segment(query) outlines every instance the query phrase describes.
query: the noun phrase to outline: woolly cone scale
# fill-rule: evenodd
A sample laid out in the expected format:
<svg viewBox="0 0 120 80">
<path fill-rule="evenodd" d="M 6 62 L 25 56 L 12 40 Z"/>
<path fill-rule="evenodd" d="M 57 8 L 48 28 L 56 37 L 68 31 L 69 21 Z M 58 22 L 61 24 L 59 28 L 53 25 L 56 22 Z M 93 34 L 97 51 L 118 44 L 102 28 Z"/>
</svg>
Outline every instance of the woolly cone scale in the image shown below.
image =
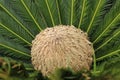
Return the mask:
<svg viewBox="0 0 120 80">
<path fill-rule="evenodd" d="M 79 71 L 80 70 L 85 69 L 89 70 L 92 62 L 92 56 L 94 52 L 93 48 L 91 44 L 88 39 L 87 34 L 82 31 L 83 30 L 78 29 L 73 26 L 72 26 L 59 25 L 51 28 L 47 28 L 39 33 L 36 37 L 32 42 L 31 54 L 32 58 L 32 63 L 35 69 L 40 71 L 44 74 L 42 75 L 48 75 L 53 72 L 54 72 L 55 69 L 60 68 L 65 68 L 69 67 L 75 71 Z"/>
</svg>

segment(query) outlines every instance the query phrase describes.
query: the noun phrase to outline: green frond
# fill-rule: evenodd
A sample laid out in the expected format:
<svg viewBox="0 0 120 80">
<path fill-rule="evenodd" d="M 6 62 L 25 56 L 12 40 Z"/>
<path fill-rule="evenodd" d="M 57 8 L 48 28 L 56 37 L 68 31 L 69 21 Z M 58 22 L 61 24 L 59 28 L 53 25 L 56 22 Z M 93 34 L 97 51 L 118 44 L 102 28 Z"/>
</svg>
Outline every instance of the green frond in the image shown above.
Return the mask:
<svg viewBox="0 0 120 80">
<path fill-rule="evenodd" d="M 41 29 L 45 29 L 47 27 L 47 23 L 46 21 L 45 18 L 42 12 L 41 12 L 41 10 L 39 9 L 39 5 L 37 1 L 29 1 L 29 0 L 25 0 L 24 2 L 25 2 L 26 5 L 29 10 L 36 21 L 36 24 L 35 23 L 32 18 L 29 16 L 31 18 L 32 21 L 30 23 L 27 23 L 27 25 L 31 26 L 32 29 L 35 29 L 30 31 L 34 31 L 35 35 L 38 34 L 40 31 L 38 27 L 36 27 L 36 24 L 38 25 L 40 25 L 40 27 Z M 31 25 L 31 23 L 33 24 Z M 18 9 L 17 9 L 18 10 Z M 26 10 L 26 9 L 25 10 Z M 27 13 L 28 13 L 28 12 Z M 29 15 L 29 14 L 28 14 Z M 29 24 L 30 24 L 30 25 Z"/>
<path fill-rule="evenodd" d="M 72 25 L 73 21 L 73 14 L 74 4 L 74 0 L 71 0 L 71 14 L 70 25 Z"/>
<path fill-rule="evenodd" d="M 71 8 L 71 25 L 73 25 L 77 27 L 78 27 L 80 14 L 81 13 L 81 9 L 82 5 L 81 7 L 82 0 L 73 0 L 72 3 L 73 6 Z"/>
<path fill-rule="evenodd" d="M 73 25 L 77 27 L 78 26 L 79 16 L 80 11 L 79 10 L 80 6 L 80 2 L 82 1 L 78 0 L 56 0 L 58 1 L 59 9 L 60 16 L 61 22 L 63 25 Z"/>
<path fill-rule="evenodd" d="M 81 11 L 80 20 L 78 26 L 79 29 L 80 27 L 80 26 L 82 23 L 83 18 L 85 14 L 84 15 L 85 7 L 86 0 L 81 0 L 82 2 L 82 6 L 80 7 L 82 7 Z"/>
<path fill-rule="evenodd" d="M 31 34 L 25 30 L 29 30 L 25 27 L 27 26 L 23 26 L 21 22 L 17 16 L 16 17 L 16 13 L 15 15 L 11 9 L 11 7 L 9 7 L 9 2 L 10 1 L 7 2 L 8 4 L 4 4 L 7 3 L 5 1 L 7 0 L 3 1 L 0 3 L 1 6 L 2 4 L 2 7 L 0 6 L 2 9 L 0 12 L 0 18 L 1 16 L 0 21 L 0 25 L 1 23 L 0 29 L 1 29 L 0 33 L 12 38 L 15 38 L 15 40 L 18 40 L 18 39 L 23 40 L 21 42 L 19 41 L 20 43 L 23 42 L 29 44 L 27 45 L 31 45 L 31 42 L 33 38 L 33 35 L 29 35 Z M 22 25 L 23 27 L 21 27 Z"/>
<path fill-rule="evenodd" d="M 45 0 L 45 2 L 47 6 L 48 11 L 52 22 L 52 25 L 55 26 L 55 24 L 53 18 L 49 5 L 48 0 Z"/>
<path fill-rule="evenodd" d="M 61 20 L 60 7 L 58 6 L 60 6 L 58 2 L 59 1 L 53 0 L 36 0 L 35 3 L 37 6 L 39 10 L 39 12 L 41 12 L 44 18 L 44 20 L 47 24 L 46 28 L 47 27 L 53 26 L 61 24 Z M 41 4 L 43 5 L 40 5 Z M 44 8 L 44 9 L 43 10 L 43 8 Z"/>
<path fill-rule="evenodd" d="M 11 12 L 0 3 L 0 7 L 10 16 L 21 26 L 25 31 L 26 29 L 26 33 L 27 32 L 33 37 L 34 37 L 32 33 L 19 21 Z"/>
<path fill-rule="evenodd" d="M 58 25 L 61 24 L 61 16 L 59 6 L 60 8 L 60 6 L 57 0 L 45 0 L 45 2 L 47 6 L 48 11 L 52 22 L 52 26 Z"/>
<path fill-rule="evenodd" d="M 93 44 L 94 42 L 95 52 L 96 50 L 97 61 L 101 60 L 115 56 L 119 56 L 120 50 L 119 52 L 120 46 L 120 24 L 119 25 L 120 19 L 120 14 L 119 16 L 120 12 L 120 1 L 116 1 L 116 2 L 113 7 L 112 7 L 110 12 L 106 14 L 105 18 L 101 25 L 100 24 L 100 29 L 99 27 L 100 32 L 101 32 L 100 34 L 98 30 L 97 35 L 96 33 L 97 37 L 94 41 Z"/>
<path fill-rule="evenodd" d="M 31 43 L 26 40 L 13 31 L 6 26 L 4 24 L 0 23 L 0 27 L 4 28 L 5 29 L 14 35 L 22 40 L 29 45 L 31 45 Z"/>
<path fill-rule="evenodd" d="M 30 51 L 30 50 L 27 49 L 23 47 L 23 46 L 16 43 L 15 43 L 9 39 L 2 36 L 0 36 L 0 52 L 1 54 L 0 55 L 4 56 L 8 56 L 13 58 L 15 59 L 19 59 L 23 60 L 21 59 L 26 60 L 30 60 L 30 53 L 29 55 Z"/>
<path fill-rule="evenodd" d="M 64 24 L 69 25 L 67 24 L 72 25 L 73 25 L 75 21 L 74 22 L 75 17 L 75 13 L 74 10 L 75 12 L 75 7 L 77 0 L 62 0 L 61 2 L 61 6 L 60 4 L 62 14 L 63 14 L 65 15 L 61 15 L 65 17 L 61 18 L 65 20 Z M 60 1 L 59 0 L 59 2 L 60 2 Z"/>
<path fill-rule="evenodd" d="M 106 60 L 101 61 L 103 62 L 98 62 L 98 64 L 97 69 L 101 72 L 96 76 L 97 77 L 92 79 L 99 80 L 119 80 L 120 78 L 119 74 L 120 76 L 120 69 L 119 71 L 120 63 L 119 65 L 120 61 L 120 57 L 112 57 L 114 58 L 110 58 Z"/>
<path fill-rule="evenodd" d="M 120 42 L 120 35 L 117 36 L 109 42 L 106 44 L 107 45 L 103 47 L 98 50 L 96 50 L 97 61 L 102 60 L 115 56 L 120 56 L 120 44 L 119 46 Z M 112 45 L 112 49 L 111 47 Z M 100 53 L 100 54 L 99 55 L 99 53 Z"/>
<path fill-rule="evenodd" d="M 93 10 L 93 6 L 95 2 L 92 0 L 77 0 L 80 2 L 77 2 L 78 8 L 75 10 L 79 10 L 76 12 L 78 13 L 74 15 L 76 15 L 76 18 L 78 22 L 76 23 L 78 28 L 80 28 L 84 31 L 86 31 L 90 21 L 91 21 L 91 15 L 93 14 L 91 14 Z M 79 4 L 78 5 L 78 3 L 79 3 Z"/>
<path fill-rule="evenodd" d="M 87 33 L 88 33 L 92 25 L 96 15 L 99 10 L 101 6 L 104 7 L 102 5 L 104 4 L 102 3 L 106 1 L 98 0 L 100 1 L 95 1 L 98 2 L 96 6 L 95 5 L 95 9 L 91 18 L 91 20 L 89 24 L 87 29 Z"/>
<path fill-rule="evenodd" d="M 63 3 L 64 9 L 63 9 L 66 22 L 66 24 L 73 25 L 77 27 L 79 22 L 79 19 L 81 11 L 79 10 L 81 10 L 81 6 L 82 0 L 69 0 L 71 1 L 67 0 L 65 1 L 63 1 Z"/>
<path fill-rule="evenodd" d="M 107 54 L 96 59 L 98 61 L 102 60 L 109 57 L 116 55 L 119 53 L 120 53 L 120 49 L 116 50 L 112 52 L 108 53 Z"/>
<path fill-rule="evenodd" d="M 28 13 L 31 17 L 35 23 L 36 25 L 39 29 L 40 30 L 42 30 L 40 25 L 38 23 L 34 17 L 25 3 L 24 0 L 20 0 L 23 5 Z"/>
<path fill-rule="evenodd" d="M 40 31 L 38 27 L 36 25 L 32 18 L 26 10 L 24 6 L 21 2 L 20 0 L 15 0 L 7 1 L 9 0 L 4 0 L 4 4 L 6 4 L 4 6 L 8 7 L 6 8 L 10 10 L 8 11 L 12 12 L 10 13 L 15 16 L 17 20 L 19 20 L 31 33 L 34 37 L 32 38 L 36 37 L 34 36 L 40 32 Z M 36 23 L 37 21 L 39 25 L 40 25 L 43 29 L 45 25 L 42 19 L 43 19 L 41 15 L 41 13 L 38 13 L 38 9 L 35 5 L 34 7 L 35 4 L 32 2 L 31 1 L 27 2 L 26 1 L 28 0 L 25 0 L 25 4 L 27 4 L 27 6 L 34 17 L 36 21 Z M 17 6 L 19 7 L 14 7 Z"/>
<path fill-rule="evenodd" d="M 58 0 L 56 0 L 56 2 L 58 13 L 59 19 L 59 23 L 62 24 L 60 11 L 60 5 Z"/>
<path fill-rule="evenodd" d="M 56 0 L 58 3 L 59 7 L 59 11 L 61 22 L 61 24 L 66 25 L 68 24 L 66 24 L 65 13 L 65 9 L 64 11 L 65 7 L 64 3 L 65 5 L 64 0 Z M 63 16 L 63 14 L 64 14 L 64 15 Z"/>
<path fill-rule="evenodd" d="M 101 38 L 102 40 L 102 37 L 108 33 L 111 29 L 112 28 L 113 28 L 117 25 L 119 24 L 120 14 L 120 1 L 118 0 L 116 0 L 116 2 L 114 6 L 112 8 L 109 13 L 107 13 L 104 19 L 100 24 L 98 27 L 99 31 L 95 33 L 93 40 L 93 42 L 94 44 L 98 42 L 98 40 L 99 42 Z"/>
<path fill-rule="evenodd" d="M 90 19 L 91 18 L 88 25 L 86 26 L 88 26 L 87 29 L 87 33 L 91 34 L 91 32 L 95 27 L 98 28 L 96 26 L 98 25 L 101 20 L 102 22 L 103 15 L 105 15 L 105 10 L 103 9 L 107 6 L 105 5 L 110 5 L 106 2 L 109 2 L 109 0 L 105 0 L 105 1 L 100 0 L 96 1 L 97 0 L 92 0 L 94 4 L 93 5 L 93 9 L 90 15 Z"/>
<path fill-rule="evenodd" d="M 113 39 L 117 37 L 115 36 L 120 37 L 117 35 L 120 35 L 120 29 L 117 28 L 117 32 L 115 29 L 112 35 L 105 40 L 104 39 L 104 43 L 103 41 L 102 44 L 97 48 L 94 50 L 96 51 L 105 46 L 106 44 L 107 46 L 107 42 L 108 43 Z M 119 27 L 118 25 L 117 27 Z"/>
<path fill-rule="evenodd" d="M 39 24 L 40 26 L 41 24 L 41 28 L 44 29 L 48 26 L 48 24 L 45 17 L 40 8 L 39 2 L 37 1 L 31 1 L 29 4 L 29 9 L 30 9 L 32 14 L 34 15 L 36 20 Z M 28 1 L 30 0 L 26 0 L 27 2 L 26 3 L 30 2 Z M 36 31 L 36 30 L 35 29 L 35 31 Z"/>
</svg>

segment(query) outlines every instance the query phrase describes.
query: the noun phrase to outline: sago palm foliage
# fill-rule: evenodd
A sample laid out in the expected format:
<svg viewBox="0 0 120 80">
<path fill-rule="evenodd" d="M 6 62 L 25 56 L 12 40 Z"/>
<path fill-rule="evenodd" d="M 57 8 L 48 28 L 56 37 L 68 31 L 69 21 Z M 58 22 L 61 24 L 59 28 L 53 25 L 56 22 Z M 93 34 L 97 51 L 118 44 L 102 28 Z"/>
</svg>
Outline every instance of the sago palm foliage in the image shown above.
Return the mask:
<svg viewBox="0 0 120 80">
<path fill-rule="evenodd" d="M 23 63 L 27 71 L 29 71 L 33 70 L 33 68 L 31 62 L 31 52 L 32 41 L 38 33 L 48 27 L 53 27 L 53 26 L 62 24 L 63 25 L 73 25 L 76 27 L 81 29 L 87 33 L 88 33 L 90 41 L 93 43 L 95 54 L 93 57 L 94 58 L 90 73 L 95 76 L 100 77 L 96 79 L 103 80 L 103 79 L 107 80 L 119 80 L 120 78 L 120 68 L 119 70 L 120 64 L 120 13 L 120 0 L 0 0 L 0 56 L 3 57 L 10 57 L 10 58 Z M 69 79 L 64 79 L 67 80 Z"/>
</svg>

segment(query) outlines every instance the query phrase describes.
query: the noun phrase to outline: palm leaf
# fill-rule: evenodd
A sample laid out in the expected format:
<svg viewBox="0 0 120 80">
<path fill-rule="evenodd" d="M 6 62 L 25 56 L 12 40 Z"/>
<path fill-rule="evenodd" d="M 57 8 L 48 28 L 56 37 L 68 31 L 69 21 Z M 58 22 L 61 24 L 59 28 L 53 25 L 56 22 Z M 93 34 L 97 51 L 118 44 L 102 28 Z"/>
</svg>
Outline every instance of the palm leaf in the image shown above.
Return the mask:
<svg viewBox="0 0 120 80">
<path fill-rule="evenodd" d="M 116 50 L 112 52 L 108 53 L 107 54 L 96 59 L 98 61 L 99 61 L 112 56 L 115 55 L 117 55 L 120 51 L 120 49 Z"/>
<path fill-rule="evenodd" d="M 99 27 L 97 27 L 99 28 L 95 30 L 97 31 L 95 34 L 95 31 L 93 36 L 95 37 L 91 37 L 94 39 L 92 39 L 93 41 L 96 53 L 97 61 L 99 60 L 103 60 L 104 58 L 108 58 L 116 55 L 119 56 L 119 50 L 120 48 L 118 44 L 120 43 L 119 38 L 119 24 L 118 26 L 119 22 L 119 17 L 118 17 L 120 9 L 119 8 L 119 3 L 120 1 L 116 1 L 116 2 L 110 10 L 111 11 L 107 13 L 105 17 L 103 22 L 101 22 Z M 114 16 L 111 15 L 115 14 L 114 15 Z M 111 48 L 112 45 L 112 50 Z"/>
<path fill-rule="evenodd" d="M 22 40 L 23 42 L 29 44 L 27 45 L 31 45 L 31 43 L 32 37 L 23 29 L 18 25 L 16 24 L 18 23 L 14 22 L 15 21 L 8 16 L 6 15 L 5 14 L 6 13 L 2 12 L 1 11 L 0 16 L 2 16 L 0 19 L 1 23 L 0 21 L 0 26 L 1 32 L 0 33 L 6 35 L 10 35 L 10 37 L 11 37 Z M 10 19 L 6 21 L 6 18 Z M 5 16 L 2 15 L 4 14 Z M 6 31 L 7 31 L 7 32 L 6 33 Z M 11 34 L 12 34 L 12 35 L 11 36 Z"/>
<path fill-rule="evenodd" d="M 48 11 L 52 22 L 52 25 L 55 26 L 55 23 L 53 18 L 52 13 L 50 9 L 50 7 L 48 1 L 49 0 L 45 0 L 45 2 L 47 6 Z"/>
<path fill-rule="evenodd" d="M 112 4 L 108 2 L 111 2 L 111 0 L 107 0 L 103 1 L 102 0 L 96 1 L 97 0 L 92 0 L 93 4 L 93 9 L 90 14 L 89 13 L 90 18 L 87 25 L 86 24 L 87 30 L 86 28 L 87 34 L 88 32 L 90 36 L 91 35 L 95 32 L 94 31 L 102 20 L 103 20 L 104 16 L 105 15 L 106 15 L 107 10 L 106 9 L 110 10 L 108 9 L 110 8 Z M 94 37 L 93 35 L 92 37 Z"/>
<path fill-rule="evenodd" d="M 81 0 L 80 4 L 78 5 L 80 5 L 79 8 L 80 6 L 79 11 L 78 13 L 81 15 L 78 16 L 79 20 L 77 21 L 79 21 L 78 26 L 78 28 L 80 28 L 84 30 L 85 32 L 87 28 L 86 25 L 87 27 L 88 23 L 90 20 L 91 19 L 90 16 L 89 16 L 92 11 L 93 7 L 93 3 L 95 3 L 91 1 L 93 0 Z"/>
<path fill-rule="evenodd" d="M 61 19 L 60 8 L 60 4 L 58 3 L 61 3 L 57 0 L 56 1 L 56 3 L 58 12 L 59 20 L 59 24 L 63 23 L 62 22 Z"/>
<path fill-rule="evenodd" d="M 82 0 L 81 4 L 82 2 L 82 6 L 80 7 L 82 7 L 81 11 L 80 20 L 78 26 L 79 29 L 81 25 L 84 17 L 85 16 L 84 12 L 85 14 L 85 7 L 86 9 L 85 3 L 86 5 L 86 0 Z"/>
<path fill-rule="evenodd" d="M 49 13 L 52 23 L 53 26 L 60 24 L 61 24 L 61 17 L 59 7 L 58 1 L 56 0 L 45 0 L 46 6 L 47 4 L 47 8 L 49 12 Z M 51 2 L 52 2 L 52 3 L 51 4 Z"/>
<path fill-rule="evenodd" d="M 61 24 L 61 17 L 59 8 L 59 4 L 58 1 L 54 0 L 50 1 L 52 0 L 36 0 L 35 3 L 38 9 L 39 9 L 39 13 L 41 13 L 44 18 L 44 20 L 47 24 L 46 28 L 47 27 L 54 26 L 60 24 Z M 42 4 L 42 6 L 40 5 L 38 4 Z M 45 9 L 43 9 L 44 6 Z"/>
<path fill-rule="evenodd" d="M 23 5 L 28 13 L 35 23 L 36 25 L 39 29 L 40 30 L 42 30 L 40 25 L 39 25 L 34 17 L 25 3 L 24 0 L 20 0 Z"/>
<path fill-rule="evenodd" d="M 27 32 L 33 37 L 32 33 L 19 21 L 8 9 L 4 7 L 5 5 L 4 6 L 1 4 L 0 3 L 0 7 L 10 16 L 21 26 L 25 31 L 26 29 L 26 33 Z M 0 2 L 4 4 L 4 1 L 2 1 Z"/>
<path fill-rule="evenodd" d="M 116 0 L 116 3 L 111 10 L 109 14 L 108 12 L 108 15 L 106 15 L 105 19 L 104 19 L 106 23 L 103 23 L 99 26 L 103 26 L 102 28 L 104 29 L 100 29 L 104 31 L 103 32 L 101 31 L 101 34 L 98 32 L 100 35 L 97 35 L 99 36 L 95 39 L 94 44 L 96 49 L 95 49 L 97 57 L 99 57 L 98 60 L 100 59 L 100 60 L 111 56 L 118 55 L 119 53 L 119 49 L 120 49 L 119 45 L 120 43 L 119 39 L 120 29 L 119 24 L 118 26 L 120 19 L 119 21 L 120 17 L 119 18 L 120 10 L 120 1 L 117 2 Z M 108 18 L 111 16 L 112 16 L 112 18 Z M 104 28 L 103 24 L 104 25 L 106 26 Z M 97 54 L 100 53 L 101 53 L 101 55 Z M 97 42 L 95 41 L 100 40 Z M 114 16 L 111 15 L 115 14 L 114 15 Z M 112 45 L 112 50 L 111 48 Z"/>
<path fill-rule="evenodd" d="M 11 33 L 22 40 L 26 43 L 30 45 L 32 44 L 26 40 L 13 31 L 6 26 L 1 23 L 0 22 L 0 27 L 4 28 Z"/>
<path fill-rule="evenodd" d="M 119 80 L 120 76 L 119 77 L 120 73 L 120 69 L 119 71 L 120 63 L 119 65 L 120 59 L 119 60 L 120 57 L 114 57 L 107 59 L 103 59 L 102 64 L 100 61 L 97 67 L 97 69 L 101 72 L 97 75 L 100 75 L 96 77 L 95 80 Z M 93 77 L 93 79 L 94 79 L 94 78 Z"/>
<path fill-rule="evenodd" d="M 96 48 L 96 52 L 97 51 L 107 45 L 107 43 L 109 43 L 112 39 L 115 43 L 115 39 L 119 37 L 120 33 L 120 28 L 119 30 L 120 27 L 119 26 L 115 26 L 117 27 L 117 30 L 114 29 L 113 31 L 115 31 L 110 34 L 112 35 L 107 34 L 110 36 L 107 36 L 107 37 L 104 41 L 103 43 L 101 39 L 101 43 L 103 44 L 98 45 L 100 46 Z"/>
<path fill-rule="evenodd" d="M 29 0 L 28 1 L 26 0 L 27 2 L 25 3 L 29 3 L 28 6 L 31 12 L 38 23 L 41 27 L 43 29 L 45 29 L 48 25 L 43 14 L 39 9 L 39 5 L 37 1 L 33 1 L 29 2 Z"/>
<path fill-rule="evenodd" d="M 66 24 L 72 25 L 74 21 L 73 18 L 74 20 L 74 16 L 75 2 L 78 0 L 63 0 L 61 4 L 63 5 L 61 5 L 62 9 L 61 11 L 63 11 L 64 15 L 61 15 L 65 17 L 64 18 L 66 21 L 63 23 Z"/>
<path fill-rule="evenodd" d="M 119 46 L 120 42 L 120 36 L 116 36 L 116 38 L 110 41 L 109 44 L 108 44 L 100 49 L 101 50 L 96 51 L 96 54 L 98 58 L 98 60 L 102 60 L 102 59 L 111 57 L 112 56 L 118 55 L 119 57 L 120 49 L 120 44 Z M 101 54 L 97 54 L 101 52 L 102 52 Z M 112 49 L 111 47 L 112 45 Z"/>
<path fill-rule="evenodd" d="M 30 59 L 30 53 L 29 55 L 30 51 L 29 50 L 23 47 L 23 46 L 16 43 L 15 43 L 7 38 L 6 38 L 2 36 L 0 36 L 0 52 L 1 54 L 0 55 L 5 56 L 10 56 L 14 58 L 15 59 L 28 60 Z"/>
<path fill-rule="evenodd" d="M 5 2 L 4 2 L 6 7 L 10 10 L 11 14 L 13 14 L 17 19 L 18 20 L 30 31 L 33 36 L 33 39 L 35 35 L 39 33 L 40 30 L 36 25 L 32 18 L 27 11 L 23 4 L 22 4 L 20 0 L 13 1 L 15 0 L 9 1 L 5 0 Z M 43 25 L 40 25 L 43 27 L 44 26 L 44 22 L 42 22 L 41 15 L 37 14 L 37 16 L 37 18 L 41 18 L 40 19 L 40 20 Z M 36 14 L 36 11 L 35 10 L 39 10 L 38 9 L 36 6 L 34 9 L 34 13 L 35 14 Z M 32 6 L 33 7 L 32 3 L 31 5 L 27 6 L 27 8 Z M 35 15 L 34 15 L 33 19 L 34 17 L 35 19 L 36 15 Z M 36 23 L 37 21 L 37 20 L 36 18 Z M 30 0 L 29 2 L 31 2 Z M 14 7 L 15 6 L 17 7 Z"/>
<path fill-rule="evenodd" d="M 92 14 L 94 15 L 91 16 L 91 20 L 88 26 L 87 31 L 88 32 L 89 32 L 94 21 L 96 16 L 97 16 L 97 13 L 100 14 L 100 9 L 102 8 L 106 1 L 98 0 L 100 1 L 93 1 L 97 3 L 94 8 L 95 8 Z"/>
<path fill-rule="evenodd" d="M 117 25 L 119 24 L 120 14 L 120 1 L 118 0 L 116 2 L 116 3 L 112 8 L 109 13 L 107 13 L 104 19 L 101 23 L 99 27 L 97 28 L 99 28 L 99 32 L 95 33 L 93 40 L 93 43 L 95 43 L 99 41 L 100 38 L 101 40 L 103 36 L 107 34 L 108 31 L 109 33 L 109 29 L 110 31 L 112 27 L 113 28 Z"/>
</svg>

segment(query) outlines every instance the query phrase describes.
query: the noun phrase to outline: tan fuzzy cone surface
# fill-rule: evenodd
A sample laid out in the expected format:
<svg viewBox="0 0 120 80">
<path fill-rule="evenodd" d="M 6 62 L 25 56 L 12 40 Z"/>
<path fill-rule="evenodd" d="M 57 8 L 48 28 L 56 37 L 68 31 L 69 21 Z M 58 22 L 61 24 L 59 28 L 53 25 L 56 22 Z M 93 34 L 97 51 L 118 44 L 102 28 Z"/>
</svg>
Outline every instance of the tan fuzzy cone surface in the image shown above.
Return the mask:
<svg viewBox="0 0 120 80">
<path fill-rule="evenodd" d="M 36 70 L 40 70 L 43 74 L 44 75 L 48 75 L 53 72 L 56 68 L 65 68 L 69 67 L 73 69 L 74 71 L 78 71 L 82 69 L 86 69 L 89 70 L 92 62 L 92 56 L 94 52 L 93 48 L 91 44 L 88 39 L 87 34 L 85 33 L 79 29 L 78 29 L 73 26 L 68 26 L 60 25 L 51 28 L 47 28 L 43 31 L 39 33 L 33 41 L 32 44 L 31 54 L 32 56 L 32 63 L 34 67 Z"/>
</svg>

